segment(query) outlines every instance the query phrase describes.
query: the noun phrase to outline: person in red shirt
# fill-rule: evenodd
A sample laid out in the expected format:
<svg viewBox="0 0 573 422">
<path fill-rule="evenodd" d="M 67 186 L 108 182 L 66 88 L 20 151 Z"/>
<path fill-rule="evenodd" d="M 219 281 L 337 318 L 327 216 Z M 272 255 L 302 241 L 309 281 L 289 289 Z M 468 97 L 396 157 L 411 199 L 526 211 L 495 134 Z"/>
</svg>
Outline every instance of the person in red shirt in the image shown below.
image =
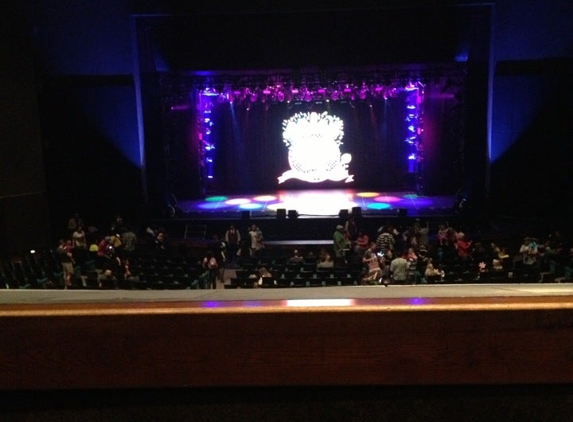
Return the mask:
<svg viewBox="0 0 573 422">
<path fill-rule="evenodd" d="M 360 257 L 362 257 L 366 251 L 370 248 L 370 240 L 368 234 L 361 230 L 359 230 L 357 239 L 356 239 L 355 243 L 354 252 Z"/>
<path fill-rule="evenodd" d="M 461 233 L 458 238 L 456 244 L 457 255 L 462 264 L 466 264 L 470 261 L 472 249 L 472 241 L 467 239 L 465 234 Z"/>
</svg>

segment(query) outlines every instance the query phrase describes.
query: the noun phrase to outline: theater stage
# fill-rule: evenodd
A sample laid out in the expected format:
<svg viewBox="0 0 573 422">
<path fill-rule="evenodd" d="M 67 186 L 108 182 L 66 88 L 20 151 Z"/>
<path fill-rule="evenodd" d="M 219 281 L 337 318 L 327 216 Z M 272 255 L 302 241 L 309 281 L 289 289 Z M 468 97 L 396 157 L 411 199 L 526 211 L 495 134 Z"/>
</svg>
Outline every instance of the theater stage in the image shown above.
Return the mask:
<svg viewBox="0 0 573 422">
<path fill-rule="evenodd" d="M 267 193 L 244 195 L 211 194 L 200 200 L 179 200 L 176 205 L 183 214 L 205 217 L 219 217 L 238 215 L 242 212 L 247 212 L 256 217 L 276 217 L 278 209 L 295 210 L 299 218 L 327 217 L 338 216 L 341 209 L 350 211 L 354 208 L 360 208 L 362 215 L 389 216 L 399 214 L 413 216 L 452 215 L 456 201 L 455 195 L 425 195 L 419 194 L 414 191 L 366 191 L 351 189 L 317 189 L 315 190 L 281 190 Z"/>
</svg>

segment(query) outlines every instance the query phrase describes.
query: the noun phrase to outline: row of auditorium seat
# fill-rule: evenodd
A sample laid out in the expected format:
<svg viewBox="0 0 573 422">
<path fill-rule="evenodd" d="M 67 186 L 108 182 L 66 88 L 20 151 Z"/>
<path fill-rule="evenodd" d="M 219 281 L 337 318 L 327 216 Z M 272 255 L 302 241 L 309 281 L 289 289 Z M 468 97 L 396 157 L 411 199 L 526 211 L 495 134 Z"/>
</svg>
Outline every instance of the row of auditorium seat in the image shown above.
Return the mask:
<svg viewBox="0 0 573 422">
<path fill-rule="evenodd" d="M 287 256 L 278 254 L 274 257 L 248 258 L 241 260 L 227 288 L 246 287 L 253 286 L 252 277 L 258 278 L 259 270 L 264 268 L 272 273 L 272 279 L 263 279 L 263 287 L 294 287 L 359 284 L 361 263 L 354 263 L 329 269 L 317 269 L 315 257 L 296 263 L 290 263 Z M 120 283 L 119 288 L 154 289 L 181 289 L 195 285 L 199 275 L 204 271 L 201 267 L 201 256 L 171 256 L 152 254 L 141 254 L 132 257 L 132 272 L 139 278 L 132 284 Z M 63 287 L 62 268 L 53 249 L 33 253 L 24 253 L 17 259 L 0 259 L 0 288 L 54 288 Z M 431 284 L 438 283 L 509 282 L 520 283 L 553 282 L 561 275 L 557 272 L 544 272 L 540 274 L 526 274 L 517 262 L 517 268 L 505 267 L 503 271 L 493 271 L 479 272 L 476 263 L 465 265 L 454 260 L 442 263 L 446 273 L 444 277 L 425 278 Z M 78 288 L 99 288 L 98 274 L 92 259 L 80 266 L 76 266 L 76 277 L 73 284 Z M 415 282 L 419 282 L 424 271 L 423 265 L 419 262 Z"/>
</svg>

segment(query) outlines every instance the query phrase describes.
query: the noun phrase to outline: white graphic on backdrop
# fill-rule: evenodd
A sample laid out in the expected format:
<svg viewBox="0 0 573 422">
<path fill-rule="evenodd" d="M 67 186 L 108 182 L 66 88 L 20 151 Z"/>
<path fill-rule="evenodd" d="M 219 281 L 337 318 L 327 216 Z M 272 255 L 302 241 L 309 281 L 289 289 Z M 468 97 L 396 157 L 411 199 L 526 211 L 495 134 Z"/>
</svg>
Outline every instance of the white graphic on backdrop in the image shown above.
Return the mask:
<svg viewBox="0 0 573 422">
<path fill-rule="evenodd" d="M 341 140 L 344 135 L 343 128 L 343 121 L 336 116 L 329 115 L 328 112 L 319 113 L 315 112 L 308 113 L 298 113 L 283 122 L 283 140 L 288 148 L 288 159 L 291 169 L 285 172 L 278 179 L 279 183 L 295 178 L 304 181 L 314 183 L 322 182 L 326 180 L 352 182 L 354 177 L 348 173 L 348 166 L 352 157 L 349 153 L 341 154 L 340 150 Z"/>
</svg>

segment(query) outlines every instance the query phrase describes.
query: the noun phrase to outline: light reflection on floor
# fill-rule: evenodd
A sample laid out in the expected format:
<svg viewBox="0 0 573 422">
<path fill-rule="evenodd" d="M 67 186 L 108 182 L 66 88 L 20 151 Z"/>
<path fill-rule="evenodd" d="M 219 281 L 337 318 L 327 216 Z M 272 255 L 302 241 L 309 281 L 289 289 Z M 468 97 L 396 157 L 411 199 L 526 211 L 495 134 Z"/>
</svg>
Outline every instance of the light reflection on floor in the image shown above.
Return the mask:
<svg viewBox="0 0 573 422">
<path fill-rule="evenodd" d="M 351 211 L 354 207 L 360 207 L 363 212 L 397 211 L 405 208 L 409 215 L 422 215 L 430 211 L 436 212 L 443 211 L 451 212 L 454 202 L 454 196 L 422 196 L 410 191 L 394 192 L 360 191 L 349 189 L 341 189 L 339 190 L 295 190 L 253 195 L 211 195 L 202 200 L 194 201 L 179 201 L 178 206 L 184 213 L 201 212 L 230 212 L 251 211 L 275 216 L 278 209 L 296 210 L 299 216 L 334 216 L 344 209 Z"/>
</svg>

